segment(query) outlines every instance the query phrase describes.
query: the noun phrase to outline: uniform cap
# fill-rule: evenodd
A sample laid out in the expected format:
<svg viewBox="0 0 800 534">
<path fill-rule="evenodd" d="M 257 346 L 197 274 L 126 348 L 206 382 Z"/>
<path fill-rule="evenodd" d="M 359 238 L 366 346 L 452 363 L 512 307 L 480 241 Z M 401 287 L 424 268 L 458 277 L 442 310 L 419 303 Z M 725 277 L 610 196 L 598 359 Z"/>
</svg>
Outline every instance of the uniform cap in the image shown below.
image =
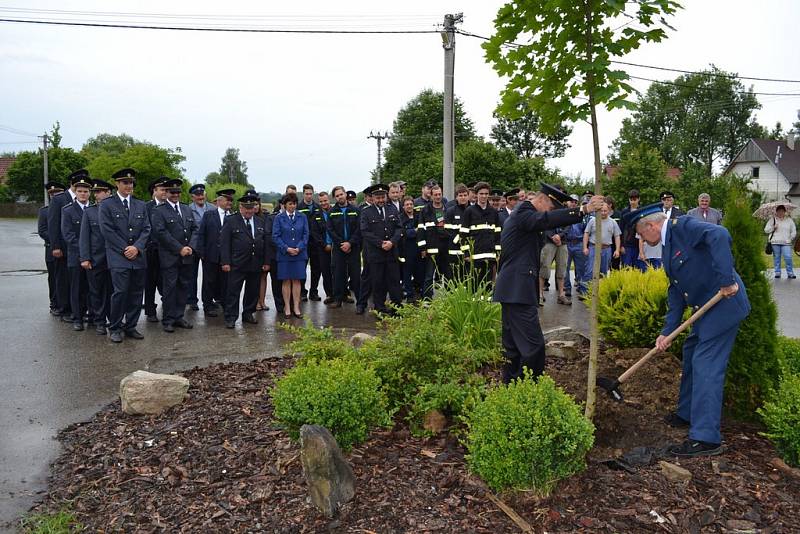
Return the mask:
<svg viewBox="0 0 800 534">
<path fill-rule="evenodd" d="M 428 179 L 422 186 L 431 188 L 429 187 L 437 186 L 438 184 L 438 182 L 437 181 L 433 179 Z"/>
<path fill-rule="evenodd" d="M 663 203 L 657 202 L 643 207 L 637 210 L 633 210 L 625 214 L 623 218 L 626 227 L 634 225 L 642 218 L 648 215 L 663 212 Z"/>
<path fill-rule="evenodd" d="M 106 190 L 110 191 L 115 187 L 108 182 L 102 180 L 96 179 L 92 179 L 92 191 L 99 190 Z"/>
<path fill-rule="evenodd" d="M 47 182 L 44 187 L 48 192 L 51 191 L 58 190 L 63 191 L 67 188 L 64 185 L 58 182 Z"/>
<path fill-rule="evenodd" d="M 354 199 L 358 196 L 357 195 L 354 191 L 350 190 L 349 190 L 347 191 L 346 192 L 346 198 L 349 199 Z"/>
<path fill-rule="evenodd" d="M 90 179 L 86 178 L 76 178 L 78 179 L 73 179 L 72 184 L 74 188 L 82 187 L 87 189 L 91 189 L 92 185 Z"/>
<path fill-rule="evenodd" d="M 389 187 L 384 184 L 374 184 L 376 185 L 372 186 L 371 194 L 384 194 L 388 193 L 388 188 Z"/>
<path fill-rule="evenodd" d="M 548 196 L 553 202 L 556 208 L 560 208 L 563 207 L 563 203 L 571 200 L 571 197 L 560 189 L 552 185 L 542 182 L 541 184 L 540 191 Z"/>
<path fill-rule="evenodd" d="M 136 176 L 136 171 L 132 168 L 124 168 L 119 170 L 112 175 L 112 178 L 116 180 L 135 180 Z"/>
<path fill-rule="evenodd" d="M 491 189 L 490 192 L 490 197 L 500 199 L 503 195 L 503 191 L 498 189 Z"/>
<path fill-rule="evenodd" d="M 89 177 L 89 172 L 85 169 L 79 169 L 70 174 L 67 178 L 71 185 L 75 185 L 79 180 L 83 180 L 87 181 L 91 179 Z"/>
<path fill-rule="evenodd" d="M 512 188 L 504 193 L 505 198 L 513 198 L 517 197 L 521 189 L 517 188 Z"/>
<path fill-rule="evenodd" d="M 248 191 L 241 197 L 238 200 L 240 206 L 250 208 L 255 207 L 260 201 L 260 197 Z"/>
<path fill-rule="evenodd" d="M 171 179 L 167 179 L 162 181 L 159 185 L 166 188 L 171 192 L 176 190 L 180 193 L 183 180 L 179 178 L 175 178 Z"/>
<path fill-rule="evenodd" d="M 224 189 L 220 190 L 216 190 L 216 196 L 219 197 L 225 197 L 229 199 L 229 200 L 233 200 L 233 196 L 236 192 L 235 189 Z"/>
<path fill-rule="evenodd" d="M 189 192 L 191 194 L 200 194 L 205 192 L 205 185 L 203 184 L 195 184 L 190 187 Z"/>
<path fill-rule="evenodd" d="M 667 198 L 674 198 L 674 196 L 672 192 L 668 191 L 664 191 L 660 193 L 660 198 L 662 201 Z"/>
</svg>

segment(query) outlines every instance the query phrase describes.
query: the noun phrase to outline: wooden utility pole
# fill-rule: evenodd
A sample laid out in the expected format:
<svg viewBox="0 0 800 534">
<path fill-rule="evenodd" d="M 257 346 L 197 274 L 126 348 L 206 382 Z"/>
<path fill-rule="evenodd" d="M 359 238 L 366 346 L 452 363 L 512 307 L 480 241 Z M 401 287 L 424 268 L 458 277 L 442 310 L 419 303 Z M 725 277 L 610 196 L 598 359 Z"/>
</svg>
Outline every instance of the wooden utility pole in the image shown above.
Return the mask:
<svg viewBox="0 0 800 534">
<path fill-rule="evenodd" d="M 382 133 L 379 131 L 375 134 L 371 131 L 367 138 L 376 139 L 377 143 L 377 160 L 376 175 L 377 183 L 381 183 L 381 169 L 382 147 L 381 147 L 383 139 L 388 139 L 392 136 L 387 132 Z"/>
<path fill-rule="evenodd" d="M 43 178 L 44 200 L 44 205 L 47 206 L 49 205 L 49 195 L 47 191 L 46 186 L 49 180 L 48 163 L 48 144 L 49 138 L 46 132 L 41 136 L 43 144 Z"/>
</svg>

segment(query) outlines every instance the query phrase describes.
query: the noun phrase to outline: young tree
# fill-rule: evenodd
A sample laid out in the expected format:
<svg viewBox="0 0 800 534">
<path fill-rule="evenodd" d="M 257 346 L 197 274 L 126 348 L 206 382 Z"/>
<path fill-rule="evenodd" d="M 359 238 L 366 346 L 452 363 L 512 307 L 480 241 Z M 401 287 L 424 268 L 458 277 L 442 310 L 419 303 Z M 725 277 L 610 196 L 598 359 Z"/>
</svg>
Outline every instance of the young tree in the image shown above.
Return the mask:
<svg viewBox="0 0 800 534">
<path fill-rule="evenodd" d="M 237 148 L 228 148 L 222 158 L 219 173 L 223 180 L 227 182 L 240 184 L 244 185 L 248 185 L 247 162 L 240 160 L 240 150 Z"/>
<path fill-rule="evenodd" d="M 596 195 L 601 193 L 601 167 L 596 108 L 602 105 L 609 109 L 633 106 L 628 99 L 635 89 L 625 81 L 630 77 L 623 71 L 611 67 L 611 61 L 637 48 L 644 42 L 659 42 L 666 37 L 666 16 L 672 15 L 681 6 L 674 0 L 627 1 L 623 0 L 516 0 L 501 7 L 495 20 L 495 33 L 484 46 L 487 61 L 492 63 L 499 75 L 508 78 L 498 109 L 498 114 L 514 119 L 521 117 L 521 103 L 540 116 L 542 132 L 553 133 L 564 123 L 588 119 L 592 128 Z M 598 340 L 597 307 L 596 299 L 591 300 L 591 336 L 586 415 L 591 418 L 594 412 Z M 598 291 L 600 254 L 595 254 L 593 293 Z M 598 217 L 598 235 L 601 230 Z M 624 17 L 627 22 L 619 24 Z"/>
<path fill-rule="evenodd" d="M 572 132 L 572 128 L 561 124 L 553 134 L 545 134 L 540 131 L 540 119 L 537 114 L 529 110 L 524 104 L 520 104 L 523 108 L 521 116 L 517 119 L 509 119 L 495 112 L 494 116 L 497 120 L 496 124 L 492 126 L 490 137 L 494 140 L 498 147 L 511 149 L 520 159 L 528 159 L 536 157 L 543 158 L 553 158 L 562 157 L 570 146 L 566 139 Z"/>
<path fill-rule="evenodd" d="M 602 182 L 605 193 L 621 201 L 628 198 L 628 194 L 631 189 L 639 189 L 642 205 L 657 202 L 662 191 L 674 188 L 674 183 L 670 184 L 666 177 L 667 166 L 656 149 L 643 144 L 630 151 L 620 163 L 620 167 L 616 174 L 611 178 L 604 176 Z"/>
</svg>

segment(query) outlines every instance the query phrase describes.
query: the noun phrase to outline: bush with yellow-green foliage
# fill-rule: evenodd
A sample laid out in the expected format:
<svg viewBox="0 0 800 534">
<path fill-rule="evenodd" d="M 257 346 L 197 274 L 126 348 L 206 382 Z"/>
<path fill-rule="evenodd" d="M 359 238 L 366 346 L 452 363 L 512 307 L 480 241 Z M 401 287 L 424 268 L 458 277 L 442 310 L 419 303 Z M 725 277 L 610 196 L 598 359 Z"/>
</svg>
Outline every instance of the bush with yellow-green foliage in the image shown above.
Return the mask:
<svg viewBox="0 0 800 534">
<path fill-rule="evenodd" d="M 777 391 L 758 411 L 767 429 L 764 435 L 772 441 L 781 456 L 788 464 L 796 466 L 800 465 L 800 376 L 789 374 L 784 376 Z"/>
<path fill-rule="evenodd" d="M 601 280 L 599 291 L 598 312 L 599 332 L 605 340 L 621 348 L 642 347 L 653 346 L 664 325 L 664 320 L 667 310 L 667 295 L 669 283 L 663 269 L 649 269 L 644 272 L 631 268 L 624 268 L 619 270 L 613 270 Z M 674 341 L 670 351 L 680 355 L 685 334 Z"/>
</svg>

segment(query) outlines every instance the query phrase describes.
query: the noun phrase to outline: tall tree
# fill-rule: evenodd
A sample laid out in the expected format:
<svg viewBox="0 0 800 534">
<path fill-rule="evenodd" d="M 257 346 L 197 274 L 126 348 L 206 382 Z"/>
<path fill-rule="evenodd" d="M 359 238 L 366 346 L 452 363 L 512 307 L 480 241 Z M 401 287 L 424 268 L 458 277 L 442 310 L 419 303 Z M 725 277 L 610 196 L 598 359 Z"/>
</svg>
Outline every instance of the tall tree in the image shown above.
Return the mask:
<svg viewBox="0 0 800 534">
<path fill-rule="evenodd" d="M 522 113 L 518 119 L 509 119 L 495 112 L 494 116 L 498 121 L 492 127 L 490 136 L 499 147 L 511 149 L 520 158 L 526 159 L 535 157 L 546 158 L 553 158 L 562 157 L 570 146 L 566 138 L 573 132 L 571 127 L 564 125 L 559 125 L 553 134 L 547 134 L 540 132 L 540 119 L 538 115 L 530 110 L 521 101 Z"/>
<path fill-rule="evenodd" d="M 419 191 L 423 182 L 429 179 L 441 180 L 441 168 L 427 175 L 419 175 L 420 160 L 430 160 L 436 151 L 443 152 L 443 93 L 427 89 L 421 92 L 404 106 L 398 113 L 393 125 L 392 136 L 385 151 L 385 160 L 382 173 L 385 180 L 401 180 L 406 181 L 411 191 Z M 460 99 L 454 98 L 454 112 L 456 147 L 459 143 L 475 137 L 475 129 L 471 120 L 467 117 Z M 458 172 L 458 161 L 456 161 L 456 172 Z"/>
<path fill-rule="evenodd" d="M 624 119 L 618 138 L 613 142 L 611 149 L 620 157 L 624 157 L 625 152 L 643 142 L 657 148 L 669 166 L 685 168 L 694 163 L 703 164 L 708 174 L 713 173 L 715 164 L 726 166 L 751 137 L 766 137 L 768 132 L 756 122 L 753 113 L 761 107 L 755 95 L 730 73 L 721 70 L 712 65 L 710 69 L 696 74 L 685 74 L 668 83 L 653 83 L 639 100 L 637 108 L 632 117 Z"/>
<path fill-rule="evenodd" d="M 237 148 L 228 148 L 221 160 L 219 174 L 225 182 L 248 185 L 247 162 L 240 160 L 240 150 Z"/>
<path fill-rule="evenodd" d="M 632 106 L 628 99 L 634 89 L 626 81 L 629 77 L 625 72 L 611 67 L 612 58 L 623 56 L 644 42 L 658 42 L 666 37 L 666 18 L 681 6 L 674 0 L 627 1 L 623 0 L 516 0 L 501 7 L 495 20 L 495 33 L 484 46 L 487 61 L 492 63 L 499 75 L 508 78 L 497 112 L 501 115 L 513 119 L 521 117 L 523 105 L 540 116 L 542 132 L 553 134 L 563 123 L 588 119 L 592 129 L 595 175 L 595 194 L 601 194 L 601 167 L 596 107 L 601 106 L 611 109 Z M 591 299 L 591 335 L 586 412 L 587 417 L 593 418 L 598 345 L 597 299 Z M 598 292 L 600 254 L 595 254 L 593 294 Z M 598 217 L 598 235 L 601 230 Z M 618 24 L 623 17 L 627 22 Z"/>
<path fill-rule="evenodd" d="M 88 158 L 92 159 L 103 154 L 113 156 L 119 156 L 132 147 L 142 142 L 125 133 L 118 135 L 107 133 L 101 133 L 94 137 L 87 140 L 81 149 L 81 153 Z"/>
<path fill-rule="evenodd" d="M 668 181 L 666 176 L 667 166 L 657 150 L 642 143 L 637 147 L 629 151 L 620 163 L 620 167 L 613 178 L 603 177 L 603 189 L 605 193 L 620 201 L 628 198 L 628 192 L 632 189 L 636 189 L 640 192 L 642 204 L 644 205 L 658 201 L 660 193 L 667 189 L 674 189 L 675 184 Z"/>
</svg>

